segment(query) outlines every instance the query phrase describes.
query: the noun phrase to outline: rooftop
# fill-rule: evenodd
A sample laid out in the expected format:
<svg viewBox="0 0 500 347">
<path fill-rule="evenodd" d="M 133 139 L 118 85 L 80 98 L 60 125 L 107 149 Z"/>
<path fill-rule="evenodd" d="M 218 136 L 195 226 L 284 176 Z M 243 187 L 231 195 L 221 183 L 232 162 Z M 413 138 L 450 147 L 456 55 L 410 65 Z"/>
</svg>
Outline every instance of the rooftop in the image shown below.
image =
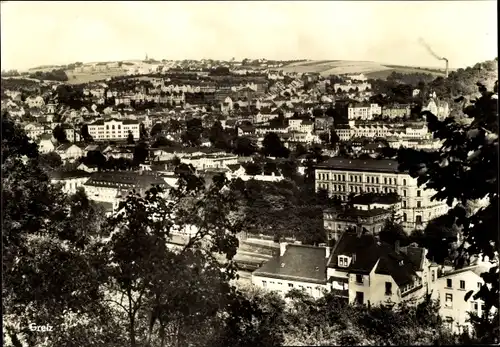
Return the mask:
<svg viewBox="0 0 500 347">
<path fill-rule="evenodd" d="M 400 197 L 396 194 L 383 194 L 369 193 L 361 194 L 353 197 L 350 202 L 353 204 L 359 204 L 361 205 L 378 203 L 379 204 L 395 204 L 400 201 Z"/>
<path fill-rule="evenodd" d="M 316 168 L 321 169 L 321 168 L 328 169 L 338 170 L 357 171 L 376 172 L 391 173 L 401 173 L 398 169 L 399 164 L 396 160 L 384 159 L 348 159 L 337 157 L 332 158 L 324 162 L 315 166 Z"/>
<path fill-rule="evenodd" d="M 269 260 L 259 269 L 253 272 L 254 275 L 258 276 L 289 280 L 299 280 L 304 282 L 308 282 L 322 284 L 326 283 L 326 249 L 320 247 L 292 244 L 286 245 L 286 250 L 283 256 L 278 255 Z"/>
<path fill-rule="evenodd" d="M 423 251 L 411 250 L 408 256 L 403 248 L 399 253 L 390 245 L 377 240 L 375 236 L 368 234 L 357 235 L 355 232 L 344 232 L 333 250 L 328 263 L 328 267 L 340 270 L 346 270 L 352 273 L 369 274 L 377 264 L 375 273 L 388 275 L 392 276 L 396 283 L 400 286 L 412 282 L 414 276 L 420 268 Z M 351 265 L 347 268 L 338 266 L 338 255 L 344 255 L 352 258 Z"/>
<path fill-rule="evenodd" d="M 87 172 L 82 170 L 76 170 L 66 171 L 56 170 L 48 173 L 49 178 L 55 180 L 61 180 L 75 178 L 80 178 L 89 177 L 90 175 L 91 174 Z"/>
</svg>

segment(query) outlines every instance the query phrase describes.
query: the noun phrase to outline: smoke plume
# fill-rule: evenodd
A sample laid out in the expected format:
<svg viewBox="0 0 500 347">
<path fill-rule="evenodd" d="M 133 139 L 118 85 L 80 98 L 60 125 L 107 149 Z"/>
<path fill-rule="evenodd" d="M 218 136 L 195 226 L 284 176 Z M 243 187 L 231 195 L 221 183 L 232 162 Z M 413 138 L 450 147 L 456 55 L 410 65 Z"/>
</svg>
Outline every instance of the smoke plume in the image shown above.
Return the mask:
<svg viewBox="0 0 500 347">
<path fill-rule="evenodd" d="M 443 60 L 448 61 L 446 58 L 442 57 L 441 57 L 434 52 L 431 47 L 427 44 L 423 38 L 419 38 L 419 43 L 426 48 L 427 51 L 433 56 L 437 59 L 439 60 Z"/>
</svg>

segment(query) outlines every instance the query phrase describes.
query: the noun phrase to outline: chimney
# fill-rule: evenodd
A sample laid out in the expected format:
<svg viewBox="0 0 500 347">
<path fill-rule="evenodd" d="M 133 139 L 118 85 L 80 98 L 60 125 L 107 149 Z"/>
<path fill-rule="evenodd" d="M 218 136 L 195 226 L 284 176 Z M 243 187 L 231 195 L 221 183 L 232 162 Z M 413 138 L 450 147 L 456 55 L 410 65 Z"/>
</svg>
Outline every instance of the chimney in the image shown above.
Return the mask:
<svg viewBox="0 0 500 347">
<path fill-rule="evenodd" d="M 446 66 L 445 73 L 445 77 L 448 78 L 449 64 L 448 60 L 446 59 L 445 58 Z"/>
<path fill-rule="evenodd" d="M 280 256 L 283 256 L 286 250 L 288 243 L 280 243 Z"/>
<path fill-rule="evenodd" d="M 326 252 L 326 256 L 327 260 L 329 258 L 331 253 L 331 249 L 330 247 L 327 247 L 325 248 Z"/>
<path fill-rule="evenodd" d="M 397 240 L 395 242 L 395 252 L 399 254 L 400 252 L 400 242 L 401 241 Z"/>
<path fill-rule="evenodd" d="M 352 263 L 353 265 L 356 261 L 356 253 L 353 253 L 352 256 Z"/>
</svg>

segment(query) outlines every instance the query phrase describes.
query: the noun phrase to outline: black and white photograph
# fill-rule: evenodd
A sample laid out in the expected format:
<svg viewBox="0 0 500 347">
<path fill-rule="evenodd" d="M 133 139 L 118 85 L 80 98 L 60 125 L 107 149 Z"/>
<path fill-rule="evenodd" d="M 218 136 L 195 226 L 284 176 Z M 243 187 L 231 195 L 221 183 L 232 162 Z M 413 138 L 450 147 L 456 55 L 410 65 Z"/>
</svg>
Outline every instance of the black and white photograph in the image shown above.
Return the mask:
<svg viewBox="0 0 500 347">
<path fill-rule="evenodd" d="M 476 1 L 0 1 L 1 91 L 2 346 L 12 347 L 179 347 L 500 345 L 498 56 L 497 0 Z"/>
</svg>

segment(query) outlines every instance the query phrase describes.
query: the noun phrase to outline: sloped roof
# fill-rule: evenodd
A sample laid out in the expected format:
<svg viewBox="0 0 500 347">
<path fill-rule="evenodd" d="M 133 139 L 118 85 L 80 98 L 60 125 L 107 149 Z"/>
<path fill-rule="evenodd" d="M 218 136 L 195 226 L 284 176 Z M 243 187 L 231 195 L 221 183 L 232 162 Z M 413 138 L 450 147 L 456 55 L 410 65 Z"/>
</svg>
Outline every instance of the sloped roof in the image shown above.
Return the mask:
<svg viewBox="0 0 500 347">
<path fill-rule="evenodd" d="M 56 170 L 48 173 L 49 178 L 56 180 L 61 180 L 75 178 L 80 178 L 89 177 L 90 173 L 87 172 L 82 170 L 76 170 L 66 171 Z"/>
<path fill-rule="evenodd" d="M 327 261 L 325 248 L 305 245 L 289 244 L 283 256 L 277 255 L 268 261 L 259 269 L 253 272 L 254 275 L 279 279 L 290 280 L 298 280 L 298 281 L 322 284 L 326 284 L 326 265 Z"/>
<path fill-rule="evenodd" d="M 397 253 L 392 246 L 386 243 L 380 242 L 371 234 L 366 234 L 358 235 L 353 232 L 344 232 L 333 250 L 327 267 L 343 270 L 347 270 L 351 273 L 369 274 L 377 264 L 377 266 L 374 273 L 390 275 L 399 286 L 412 282 L 417 270 L 421 269 L 420 268 L 423 252 L 419 254 L 417 250 L 411 250 L 409 256 L 403 251 Z M 355 257 L 348 268 L 338 266 L 338 256 L 343 255 L 352 257 L 355 253 Z"/>
<path fill-rule="evenodd" d="M 394 173 L 399 173 L 398 167 L 399 163 L 395 160 L 385 159 L 349 159 L 341 158 L 335 157 L 337 158 L 331 158 L 324 162 L 315 166 L 318 168 L 327 168 L 340 170 L 363 171 L 377 172 Z"/>
</svg>

